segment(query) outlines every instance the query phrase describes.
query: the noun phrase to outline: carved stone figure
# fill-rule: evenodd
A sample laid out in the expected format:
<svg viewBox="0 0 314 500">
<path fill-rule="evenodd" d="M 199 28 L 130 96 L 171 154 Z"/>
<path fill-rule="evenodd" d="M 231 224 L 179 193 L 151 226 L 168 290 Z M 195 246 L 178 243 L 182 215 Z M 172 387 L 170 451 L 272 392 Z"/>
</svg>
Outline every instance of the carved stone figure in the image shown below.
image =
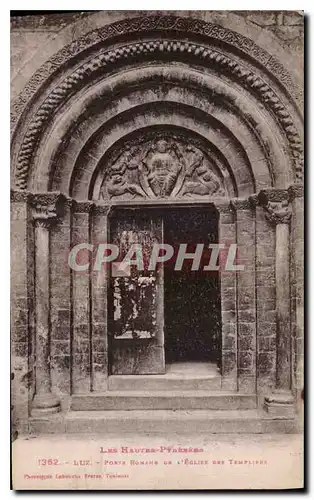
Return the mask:
<svg viewBox="0 0 314 500">
<path fill-rule="evenodd" d="M 176 137 L 167 136 L 147 140 L 139 144 L 127 145 L 123 151 L 116 157 L 114 162 L 108 167 L 99 195 L 103 199 L 118 197 L 133 199 L 137 197 L 144 198 L 194 196 L 222 195 L 224 191 L 220 179 L 213 170 L 210 162 L 201 150 L 193 145 L 182 142 Z"/>
<path fill-rule="evenodd" d="M 150 151 L 143 162 L 147 170 L 147 180 L 155 195 L 162 197 L 170 195 L 174 187 L 179 174 L 182 168 L 182 164 L 180 163 L 180 159 L 175 153 L 173 149 L 171 150 L 166 140 L 158 140 L 155 147 L 155 151 Z"/>
<path fill-rule="evenodd" d="M 194 195 L 192 194 L 199 195 L 224 194 L 220 184 L 219 180 L 217 176 L 210 168 L 208 164 L 203 164 L 203 157 L 199 159 L 197 164 L 192 165 L 193 169 L 192 173 L 196 172 L 197 176 L 197 181 L 187 180 L 185 183 L 181 193 L 183 195 Z M 187 174 L 187 178 L 188 177 L 192 176 Z"/>
</svg>

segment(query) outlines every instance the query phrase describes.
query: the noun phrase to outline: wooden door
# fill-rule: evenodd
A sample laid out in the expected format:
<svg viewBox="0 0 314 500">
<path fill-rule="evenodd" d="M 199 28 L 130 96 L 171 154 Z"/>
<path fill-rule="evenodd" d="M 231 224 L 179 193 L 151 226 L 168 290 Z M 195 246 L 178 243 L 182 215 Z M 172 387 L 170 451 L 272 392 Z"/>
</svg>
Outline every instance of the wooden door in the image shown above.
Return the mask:
<svg viewBox="0 0 314 500">
<path fill-rule="evenodd" d="M 130 249 L 132 245 L 140 245 L 142 249 L 143 263 L 143 269 L 139 269 L 139 265 L 132 265 L 129 270 L 125 269 L 127 275 L 117 277 L 117 270 L 112 268 L 109 304 L 109 358 L 111 374 L 165 374 L 164 331 L 164 309 L 163 270 L 162 265 L 158 265 L 155 270 L 149 270 L 149 262 L 153 243 L 163 243 L 163 223 L 161 215 L 152 210 L 145 210 L 120 209 L 115 211 L 110 222 L 110 240 L 120 248 L 119 261 L 122 261 Z"/>
</svg>

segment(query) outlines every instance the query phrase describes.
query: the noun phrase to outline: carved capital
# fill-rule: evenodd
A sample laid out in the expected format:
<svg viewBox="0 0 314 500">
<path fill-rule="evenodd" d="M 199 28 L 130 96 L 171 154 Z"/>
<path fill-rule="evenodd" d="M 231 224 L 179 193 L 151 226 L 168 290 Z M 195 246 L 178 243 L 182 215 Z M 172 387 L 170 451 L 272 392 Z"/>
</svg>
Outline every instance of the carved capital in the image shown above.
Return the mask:
<svg viewBox="0 0 314 500">
<path fill-rule="evenodd" d="M 266 219 L 271 222 L 277 224 L 289 224 L 291 217 L 291 210 L 287 200 L 280 202 L 269 202 L 265 207 L 264 205 Z"/>
<path fill-rule="evenodd" d="M 291 217 L 291 209 L 289 205 L 289 195 L 287 190 L 281 189 L 267 189 L 261 191 L 258 195 L 258 199 L 261 205 L 265 210 L 265 215 L 268 221 L 275 224 L 289 224 Z"/>
<path fill-rule="evenodd" d="M 56 222 L 58 217 L 62 215 L 65 204 L 68 200 L 63 194 L 59 193 L 49 192 L 51 193 L 36 193 L 30 195 L 30 201 L 31 207 L 33 211 L 33 219 L 37 225 L 44 227 L 48 227 L 51 223 Z"/>
<path fill-rule="evenodd" d="M 267 205 L 268 202 L 281 202 L 287 200 L 289 200 L 289 197 L 288 190 L 284 189 L 268 188 L 270 189 L 265 189 L 261 190 L 258 194 L 258 199 L 260 204 L 263 206 Z"/>
</svg>

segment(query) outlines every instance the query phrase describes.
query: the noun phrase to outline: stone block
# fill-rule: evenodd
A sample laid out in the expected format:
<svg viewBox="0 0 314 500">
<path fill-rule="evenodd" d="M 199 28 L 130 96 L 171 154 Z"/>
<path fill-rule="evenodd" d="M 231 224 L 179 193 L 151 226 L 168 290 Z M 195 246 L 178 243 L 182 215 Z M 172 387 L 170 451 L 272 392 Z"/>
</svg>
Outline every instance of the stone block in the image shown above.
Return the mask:
<svg viewBox="0 0 314 500">
<path fill-rule="evenodd" d="M 236 311 L 234 310 L 230 310 L 228 311 L 222 311 L 221 313 L 222 323 L 223 325 L 229 323 L 229 322 L 234 323 L 236 322 Z"/>
<path fill-rule="evenodd" d="M 107 342 L 105 336 L 106 335 L 102 335 L 104 336 L 98 337 L 93 336 L 92 344 L 93 352 L 98 353 L 103 353 L 106 351 L 107 345 L 106 347 Z"/>
<path fill-rule="evenodd" d="M 233 351 L 223 351 L 222 354 L 222 375 L 226 375 L 231 373 L 232 372 L 236 369 L 236 353 Z"/>
<path fill-rule="evenodd" d="M 255 307 L 255 288 L 247 287 L 248 288 L 242 287 L 238 287 L 238 305 L 239 309 L 250 309 L 250 308 L 254 309 Z"/>
<path fill-rule="evenodd" d="M 239 323 L 238 328 L 238 347 L 240 351 L 244 351 L 255 350 L 256 344 L 256 327 L 255 323 Z"/>
<path fill-rule="evenodd" d="M 238 381 L 238 388 L 239 392 L 250 394 L 254 393 L 256 389 L 256 378 L 255 376 L 251 376 L 240 374 Z"/>
<path fill-rule="evenodd" d="M 223 333 L 222 343 L 223 349 L 229 350 L 231 351 L 235 351 L 237 346 L 236 336 L 234 335 L 227 334 Z"/>
<path fill-rule="evenodd" d="M 256 321 L 256 313 L 255 309 L 240 309 L 238 312 L 238 321 L 241 322 L 245 322 L 252 323 Z"/>
<path fill-rule="evenodd" d="M 234 287 L 223 287 L 221 291 L 221 304 L 222 310 L 233 310 L 235 309 L 236 297 L 236 288 Z"/>
<path fill-rule="evenodd" d="M 254 11 L 253 13 L 248 15 L 247 19 L 260 26 L 273 26 L 277 24 L 277 17 L 276 13 L 269 11 Z"/>
<path fill-rule="evenodd" d="M 263 309 L 258 308 L 257 313 L 256 311 L 257 323 L 257 327 L 259 330 L 260 326 L 260 323 L 275 323 L 276 321 L 276 311 Z M 259 300 L 259 297 L 257 297 L 257 304 Z"/>
<path fill-rule="evenodd" d="M 75 339 L 73 342 L 73 350 L 75 355 L 78 354 L 84 354 L 88 355 L 90 352 L 90 340 L 89 338 L 85 339 L 83 339 L 75 337 Z"/>
<path fill-rule="evenodd" d="M 89 339 L 90 335 L 89 328 L 89 324 L 85 324 L 79 323 L 80 324 L 75 324 L 73 330 L 73 334 L 74 342 L 78 341 L 77 342 L 85 340 L 85 341 Z"/>
<path fill-rule="evenodd" d="M 238 290 L 246 289 L 251 288 L 251 289 L 255 289 L 255 277 L 254 273 L 244 270 L 238 272 L 237 276 Z"/>
<path fill-rule="evenodd" d="M 255 360 L 255 356 L 254 352 L 250 351 L 239 351 L 238 354 L 238 373 L 240 374 L 250 372 L 253 368 L 253 364 Z"/>
<path fill-rule="evenodd" d="M 265 267 L 261 269 L 259 268 L 256 269 L 256 285 L 259 286 L 275 286 L 275 271 L 274 267 L 271 267 L 267 268 Z"/>
<path fill-rule="evenodd" d="M 267 299 L 263 293 L 259 293 L 258 297 L 259 299 L 257 302 L 257 311 L 262 314 L 265 312 L 271 311 L 275 311 L 276 309 L 276 302 L 275 298 L 269 299 Z"/>
<path fill-rule="evenodd" d="M 291 11 L 288 13 L 284 13 L 283 16 L 283 23 L 284 25 L 295 26 L 303 25 L 304 23 L 304 17 L 302 13 L 302 12 Z"/>
<path fill-rule="evenodd" d="M 57 394 L 59 393 L 66 394 L 70 394 L 71 390 L 71 359 L 70 355 L 56 355 L 52 355 L 51 368 L 51 376 L 52 386 Z M 69 354 L 69 348 L 67 352 Z"/>
<path fill-rule="evenodd" d="M 265 286 L 261 285 L 257 287 L 257 293 L 261 299 L 272 301 L 275 301 L 276 299 L 276 290 L 275 286 Z"/>
<path fill-rule="evenodd" d="M 28 340 L 28 333 L 27 324 L 26 324 L 22 326 L 17 326 L 13 328 L 12 329 L 11 339 L 13 342 L 22 343 L 26 343 Z"/>
<path fill-rule="evenodd" d="M 258 352 L 275 352 L 276 350 L 276 336 L 261 336 L 263 335 L 259 336 L 257 342 L 257 346 Z"/>
<path fill-rule="evenodd" d="M 70 354 L 70 341 L 68 340 L 53 340 L 51 343 L 51 355 L 54 356 L 69 356 Z"/>
<path fill-rule="evenodd" d="M 15 356 L 24 358 L 28 358 L 28 342 L 12 342 L 12 355 Z"/>
<path fill-rule="evenodd" d="M 274 417 L 287 418 L 294 418 L 296 410 L 294 403 L 294 399 L 291 393 L 287 393 L 281 392 L 281 393 L 274 391 L 274 393 L 269 396 L 265 397 L 264 405 L 264 409 L 265 409 L 267 413 Z"/>
<path fill-rule="evenodd" d="M 274 352 L 258 352 L 257 355 L 257 369 L 258 377 L 266 375 L 269 376 L 276 371 L 276 353 Z"/>
</svg>

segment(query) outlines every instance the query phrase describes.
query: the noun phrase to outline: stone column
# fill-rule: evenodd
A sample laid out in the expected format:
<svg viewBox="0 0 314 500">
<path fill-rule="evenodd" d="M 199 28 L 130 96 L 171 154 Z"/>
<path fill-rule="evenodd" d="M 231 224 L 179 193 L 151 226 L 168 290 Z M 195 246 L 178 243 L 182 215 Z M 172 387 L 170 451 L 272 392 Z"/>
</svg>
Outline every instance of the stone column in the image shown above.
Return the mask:
<svg viewBox="0 0 314 500">
<path fill-rule="evenodd" d="M 91 270 L 93 259 L 93 254 L 89 250 L 85 249 L 80 251 L 81 264 L 85 264 L 90 263 L 86 270 L 78 271 L 72 270 L 72 328 L 73 332 L 72 349 L 72 390 L 74 394 L 83 394 L 91 392 L 91 286 Z M 93 206 L 92 201 L 80 202 L 75 201 L 73 204 L 71 249 L 79 244 L 90 244 L 90 219 Z"/>
<path fill-rule="evenodd" d="M 303 360 L 304 362 L 304 193 L 303 186 L 299 185 L 291 185 L 288 190 L 292 209 L 291 226 L 291 297 L 292 319 L 291 325 L 292 327 L 292 388 L 297 397 L 298 402 L 300 403 L 301 392 L 304 387 L 304 381 L 303 377 L 304 373 Z"/>
<path fill-rule="evenodd" d="M 291 320 L 290 305 L 290 226 L 291 212 L 289 204 L 289 196 L 286 190 L 269 189 L 261 191 L 257 197 L 265 209 L 265 214 L 268 221 L 276 225 L 276 253 L 275 268 L 276 290 L 276 313 L 277 337 L 276 389 L 271 396 L 265 398 L 265 407 L 268 412 L 273 414 L 287 416 L 293 415 L 293 398 L 291 392 L 291 328 L 290 324 Z"/>
<path fill-rule="evenodd" d="M 57 216 L 57 211 L 63 198 L 57 193 L 46 193 L 48 194 L 33 195 L 32 200 L 35 237 L 35 321 L 36 325 L 35 332 L 35 393 L 32 405 L 31 416 L 40 416 L 46 414 L 55 413 L 60 411 L 60 402 L 56 395 L 52 392 L 51 385 L 51 368 L 50 363 L 51 359 L 50 330 L 50 228 Z"/>
<path fill-rule="evenodd" d="M 33 326 L 34 322 L 33 313 L 33 280 L 34 270 L 32 264 L 34 259 L 32 253 L 33 241 L 29 221 L 29 193 L 24 191 L 11 191 L 11 248 L 11 270 L 10 274 L 11 288 L 10 292 L 11 310 L 11 374 L 13 372 L 11 389 L 12 407 L 12 436 L 16 433 L 28 433 L 29 399 L 33 398 L 34 384 L 29 385 L 28 380 L 33 380 Z"/>
</svg>

